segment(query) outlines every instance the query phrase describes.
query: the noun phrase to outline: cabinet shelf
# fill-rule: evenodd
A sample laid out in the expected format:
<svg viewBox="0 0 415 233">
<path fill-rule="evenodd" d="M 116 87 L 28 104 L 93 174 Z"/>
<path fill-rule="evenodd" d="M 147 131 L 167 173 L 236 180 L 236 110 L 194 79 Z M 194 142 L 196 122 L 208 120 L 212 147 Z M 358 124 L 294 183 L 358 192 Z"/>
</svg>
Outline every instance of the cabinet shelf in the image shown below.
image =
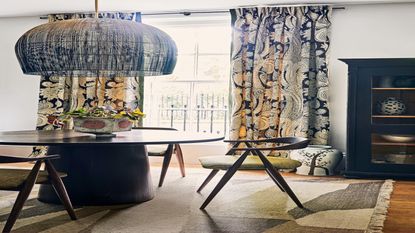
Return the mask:
<svg viewBox="0 0 415 233">
<path fill-rule="evenodd" d="M 415 142 L 407 143 L 392 142 L 386 141 L 372 141 L 372 145 L 381 146 L 408 146 L 415 147 Z"/>
<path fill-rule="evenodd" d="M 372 88 L 372 90 L 379 91 L 415 91 L 415 88 L 383 88 L 377 87 L 379 88 Z"/>
<path fill-rule="evenodd" d="M 395 118 L 393 119 L 400 118 L 408 118 L 415 119 L 415 115 L 372 115 L 373 118 Z"/>
</svg>

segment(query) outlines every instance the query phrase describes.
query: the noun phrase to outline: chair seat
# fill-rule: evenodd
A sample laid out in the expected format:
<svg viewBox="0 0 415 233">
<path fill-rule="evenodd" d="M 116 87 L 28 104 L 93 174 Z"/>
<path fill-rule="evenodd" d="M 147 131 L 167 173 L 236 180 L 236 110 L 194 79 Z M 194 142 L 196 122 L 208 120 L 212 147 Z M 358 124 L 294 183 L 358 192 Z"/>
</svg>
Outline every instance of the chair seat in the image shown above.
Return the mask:
<svg viewBox="0 0 415 233">
<path fill-rule="evenodd" d="M 30 170 L 20 169 L 0 169 L 0 190 L 15 190 L 21 186 L 27 178 L 30 172 Z M 48 173 L 45 171 L 39 171 L 39 174 L 36 183 L 38 184 L 47 183 L 48 181 Z M 60 178 L 61 177 L 65 177 L 67 175 L 64 173 L 59 173 Z"/>
<path fill-rule="evenodd" d="M 168 146 L 167 144 L 165 145 L 147 145 L 147 151 L 149 156 L 164 156 L 167 150 Z"/>
<path fill-rule="evenodd" d="M 223 155 L 219 156 L 211 156 L 198 158 L 204 168 L 218 170 L 226 170 L 232 166 L 240 156 L 228 155 L 226 156 Z M 293 169 L 301 166 L 301 162 L 294 160 L 286 158 L 268 156 L 267 158 L 276 169 Z M 265 168 L 262 162 L 258 156 L 247 156 L 240 168 L 237 170 L 264 170 Z"/>
</svg>

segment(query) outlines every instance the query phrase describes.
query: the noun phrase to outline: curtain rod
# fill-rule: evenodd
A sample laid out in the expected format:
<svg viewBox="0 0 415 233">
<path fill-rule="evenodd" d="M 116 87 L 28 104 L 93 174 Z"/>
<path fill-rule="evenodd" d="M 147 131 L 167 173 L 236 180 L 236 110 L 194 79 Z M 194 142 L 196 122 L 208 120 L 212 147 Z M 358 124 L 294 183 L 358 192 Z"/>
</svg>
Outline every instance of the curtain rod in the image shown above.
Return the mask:
<svg viewBox="0 0 415 233">
<path fill-rule="evenodd" d="M 225 13 L 229 13 L 229 10 L 219 9 L 217 10 L 203 10 L 177 11 L 173 11 L 157 12 L 141 13 L 142 16 L 148 16 L 167 15 L 180 15 L 189 16 L 193 14 L 214 14 Z M 313 5 L 309 4 L 311 5 L 258 5 L 251 5 L 236 7 L 234 8 L 239 8 L 258 7 L 282 7 L 303 6 L 316 6 L 318 5 Z M 332 9 L 335 10 L 346 10 L 345 6 L 333 6 Z M 48 16 L 40 16 L 40 19 L 48 19 Z"/>
<path fill-rule="evenodd" d="M 187 16 L 189 16 L 193 14 L 208 14 L 223 13 L 227 13 L 230 11 L 228 10 L 205 10 L 196 11 L 198 10 L 194 11 L 178 11 L 156 12 L 142 13 L 141 15 L 153 16 L 158 15 L 173 15 L 177 14 Z M 301 6 L 318 6 L 316 5 L 259 5 L 261 6 L 255 5 L 249 5 L 247 6 L 242 6 L 234 8 L 235 9 L 241 8 L 256 7 L 282 7 Z M 345 6 L 333 6 L 332 10 L 346 10 Z"/>
</svg>

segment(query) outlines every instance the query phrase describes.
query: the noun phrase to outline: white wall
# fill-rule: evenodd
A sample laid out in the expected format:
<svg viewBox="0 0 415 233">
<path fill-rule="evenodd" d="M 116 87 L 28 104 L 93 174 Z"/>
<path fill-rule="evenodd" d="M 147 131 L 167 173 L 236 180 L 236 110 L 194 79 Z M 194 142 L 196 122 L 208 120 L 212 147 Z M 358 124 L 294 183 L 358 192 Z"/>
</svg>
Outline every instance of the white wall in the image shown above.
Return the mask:
<svg viewBox="0 0 415 233">
<path fill-rule="evenodd" d="M 346 147 L 347 83 L 347 66 L 336 59 L 340 58 L 385 57 L 415 57 L 415 3 L 404 4 L 360 5 L 347 5 L 345 10 L 335 10 L 333 14 L 329 68 L 331 83 L 330 97 L 331 115 L 331 145 L 345 152 Z M 0 121 L 0 131 L 7 130 L 13 130 L 34 129 L 36 122 L 36 115 L 39 78 L 32 76 L 24 76 L 21 71 L 14 53 L 14 45 L 20 35 L 29 29 L 44 22 L 37 17 L 26 17 L 24 18 L 0 18 L 0 25 L 0 64 L 0 104 L 1 108 Z"/>
<path fill-rule="evenodd" d="M 14 52 L 14 46 L 18 39 L 23 33 L 37 25 L 46 22 L 38 17 L 23 17 L 21 18 L 4 18 L 0 19 L 0 79 L 0 131 L 9 130 L 13 130 L 34 129 L 36 125 L 36 117 L 39 86 L 39 77 L 24 75 L 21 70 Z"/>
<path fill-rule="evenodd" d="M 346 151 L 346 127 L 347 105 L 347 65 L 336 59 L 341 58 L 390 58 L 415 57 L 415 3 L 408 4 L 359 5 L 347 6 L 345 10 L 337 10 L 333 11 L 331 41 L 331 48 L 329 64 L 330 90 L 331 124 L 331 144 L 342 151 Z"/>
<path fill-rule="evenodd" d="M 18 39 L 23 33 L 37 25 L 45 22 L 45 20 L 40 20 L 39 17 L 22 17 L 20 18 L 1 18 L 0 21 L 0 83 L 0 131 L 13 130 L 18 130 L 35 129 L 36 123 L 37 104 L 39 88 L 39 77 L 35 76 L 28 76 L 23 74 L 18 63 L 14 50 L 14 46 Z M 27 154 L 29 149 L 24 149 L 13 147 L 8 147 L 0 146 L 1 153 L 17 154 L 22 152 Z"/>
</svg>

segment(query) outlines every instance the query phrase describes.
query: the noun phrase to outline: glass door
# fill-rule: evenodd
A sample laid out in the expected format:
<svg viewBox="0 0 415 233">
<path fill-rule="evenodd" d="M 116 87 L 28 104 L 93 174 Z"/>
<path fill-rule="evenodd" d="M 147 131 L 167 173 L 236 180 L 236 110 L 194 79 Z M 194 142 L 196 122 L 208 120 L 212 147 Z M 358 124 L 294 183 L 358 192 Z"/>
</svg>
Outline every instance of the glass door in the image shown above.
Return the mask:
<svg viewBox="0 0 415 233">
<path fill-rule="evenodd" d="M 415 75 L 398 74 L 400 75 L 384 75 L 372 76 L 371 85 L 372 98 L 371 115 L 372 130 L 371 139 L 371 163 L 378 164 L 398 164 L 415 165 L 415 133 L 413 129 L 415 125 Z"/>
</svg>

